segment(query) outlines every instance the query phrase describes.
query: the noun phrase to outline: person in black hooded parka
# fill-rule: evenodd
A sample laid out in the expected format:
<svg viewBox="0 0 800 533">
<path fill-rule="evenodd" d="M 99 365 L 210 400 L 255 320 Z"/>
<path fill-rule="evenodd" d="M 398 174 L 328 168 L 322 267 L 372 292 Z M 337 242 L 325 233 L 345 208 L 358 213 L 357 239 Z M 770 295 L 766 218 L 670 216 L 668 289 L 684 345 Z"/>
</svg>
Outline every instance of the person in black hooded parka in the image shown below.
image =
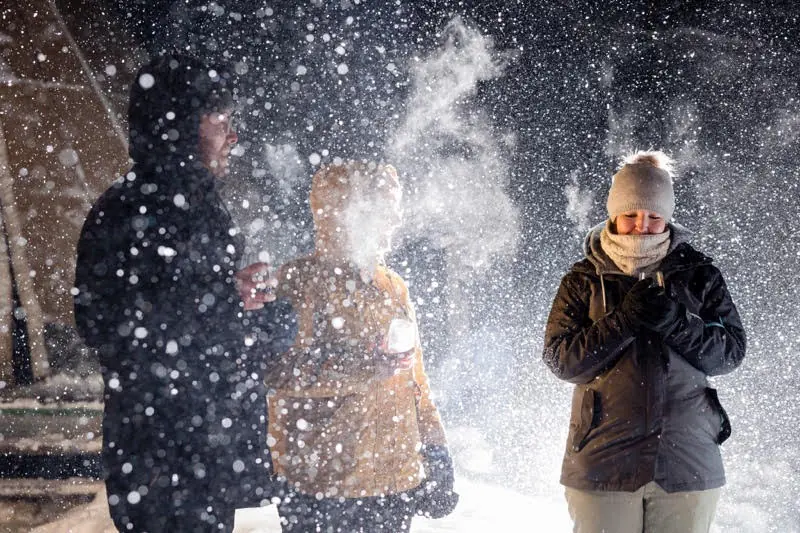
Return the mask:
<svg viewBox="0 0 800 533">
<path fill-rule="evenodd" d="M 98 350 L 105 384 L 102 455 L 110 513 L 119 531 L 230 531 L 236 507 L 255 506 L 272 495 L 271 465 L 266 445 L 266 405 L 261 372 L 263 358 L 287 348 L 294 336 L 291 310 L 286 303 L 276 301 L 259 278 L 268 266 L 260 263 L 237 271 L 244 243 L 218 193 L 218 186 L 227 173 L 229 151 L 238 138 L 231 127 L 232 100 L 226 76 L 187 56 L 161 55 L 140 70 L 131 90 L 129 111 L 131 170 L 117 181 L 94 204 L 83 227 L 77 249 L 75 311 L 77 326 L 88 346 Z"/>
</svg>

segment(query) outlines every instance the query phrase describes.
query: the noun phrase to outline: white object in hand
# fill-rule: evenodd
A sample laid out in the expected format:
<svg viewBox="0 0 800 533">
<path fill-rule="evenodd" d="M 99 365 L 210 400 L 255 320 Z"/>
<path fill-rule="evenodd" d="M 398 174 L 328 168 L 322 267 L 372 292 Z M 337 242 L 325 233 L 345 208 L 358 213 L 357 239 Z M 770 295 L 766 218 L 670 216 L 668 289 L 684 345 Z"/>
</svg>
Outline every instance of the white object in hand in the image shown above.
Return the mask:
<svg viewBox="0 0 800 533">
<path fill-rule="evenodd" d="M 416 342 L 416 328 L 415 323 L 407 319 L 402 319 L 396 318 L 391 321 L 387 339 L 387 353 L 403 353 L 414 349 Z"/>
</svg>

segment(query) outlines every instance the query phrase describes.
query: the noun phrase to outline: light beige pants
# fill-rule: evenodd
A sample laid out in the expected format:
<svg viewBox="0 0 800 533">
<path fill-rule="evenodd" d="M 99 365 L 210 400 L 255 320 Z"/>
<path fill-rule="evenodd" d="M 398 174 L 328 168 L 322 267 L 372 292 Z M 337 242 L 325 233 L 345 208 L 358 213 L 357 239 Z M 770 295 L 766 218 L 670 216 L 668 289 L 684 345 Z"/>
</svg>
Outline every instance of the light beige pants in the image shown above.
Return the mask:
<svg viewBox="0 0 800 533">
<path fill-rule="evenodd" d="M 721 489 L 668 493 L 655 482 L 650 482 L 634 492 L 596 491 L 588 491 L 566 488 L 566 497 L 570 515 L 574 523 L 573 533 L 708 533 L 715 513 Z"/>
</svg>

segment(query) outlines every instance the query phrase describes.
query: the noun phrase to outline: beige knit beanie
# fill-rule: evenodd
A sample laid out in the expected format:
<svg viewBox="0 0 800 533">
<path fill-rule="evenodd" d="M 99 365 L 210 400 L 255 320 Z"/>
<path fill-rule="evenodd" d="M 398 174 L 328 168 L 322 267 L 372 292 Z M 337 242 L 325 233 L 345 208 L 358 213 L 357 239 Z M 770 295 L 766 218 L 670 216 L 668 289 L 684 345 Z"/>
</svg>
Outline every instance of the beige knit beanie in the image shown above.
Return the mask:
<svg viewBox="0 0 800 533">
<path fill-rule="evenodd" d="M 607 207 L 610 220 L 614 221 L 619 214 L 635 210 L 646 210 L 655 212 L 662 216 L 667 221 L 671 220 L 675 206 L 675 199 L 668 157 L 660 152 L 640 152 L 627 159 L 626 163 L 613 177 L 612 184 L 608 194 Z M 668 168 L 661 168 L 657 166 L 662 158 Z"/>
</svg>

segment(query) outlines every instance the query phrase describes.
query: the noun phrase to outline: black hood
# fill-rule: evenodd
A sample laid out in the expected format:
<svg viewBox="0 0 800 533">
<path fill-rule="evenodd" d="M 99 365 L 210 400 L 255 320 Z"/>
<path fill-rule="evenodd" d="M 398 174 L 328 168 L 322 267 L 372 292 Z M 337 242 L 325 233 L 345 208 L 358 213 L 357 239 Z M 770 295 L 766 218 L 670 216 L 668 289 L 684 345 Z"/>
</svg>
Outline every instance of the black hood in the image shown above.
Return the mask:
<svg viewBox="0 0 800 533">
<path fill-rule="evenodd" d="M 196 58 L 178 54 L 165 54 L 157 56 L 139 70 L 131 88 L 129 110 L 129 125 L 130 133 L 129 154 L 136 164 L 147 168 L 163 162 L 165 158 L 198 159 L 198 134 L 201 117 L 207 113 L 232 109 L 233 101 L 230 89 L 231 74 L 222 68 L 208 66 Z"/>
</svg>

